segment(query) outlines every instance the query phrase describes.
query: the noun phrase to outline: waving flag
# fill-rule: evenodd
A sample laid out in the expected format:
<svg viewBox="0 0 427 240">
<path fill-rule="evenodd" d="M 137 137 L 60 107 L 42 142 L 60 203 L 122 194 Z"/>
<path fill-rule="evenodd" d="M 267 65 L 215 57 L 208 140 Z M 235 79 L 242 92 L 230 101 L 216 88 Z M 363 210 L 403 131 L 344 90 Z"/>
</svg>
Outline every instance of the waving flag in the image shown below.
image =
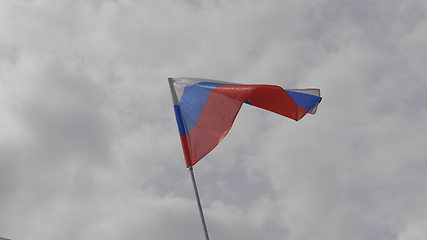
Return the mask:
<svg viewBox="0 0 427 240">
<path fill-rule="evenodd" d="M 308 113 L 314 114 L 321 99 L 319 89 L 284 89 L 278 86 L 270 85 L 259 85 L 239 84 L 205 79 L 191 78 L 169 78 L 169 82 L 173 98 L 175 114 L 180 136 L 186 164 L 189 167 L 195 164 L 218 145 L 220 141 L 224 138 L 231 128 L 234 121 L 243 103 L 258 107 L 279 114 L 297 121 L 303 117 Z"/>
</svg>

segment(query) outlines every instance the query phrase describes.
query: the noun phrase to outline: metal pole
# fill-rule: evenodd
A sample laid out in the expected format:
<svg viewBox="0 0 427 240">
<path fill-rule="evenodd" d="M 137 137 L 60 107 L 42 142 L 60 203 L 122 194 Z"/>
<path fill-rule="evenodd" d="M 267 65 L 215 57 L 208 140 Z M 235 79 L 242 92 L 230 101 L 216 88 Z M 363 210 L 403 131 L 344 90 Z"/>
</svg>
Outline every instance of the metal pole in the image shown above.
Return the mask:
<svg viewBox="0 0 427 240">
<path fill-rule="evenodd" d="M 192 166 L 190 166 L 189 169 L 191 176 L 194 190 L 196 198 L 198 205 L 198 207 L 202 223 L 204 230 L 206 240 L 209 240 L 209 238 L 203 212 L 202 207 L 199 196 L 195 179 Z"/>
</svg>

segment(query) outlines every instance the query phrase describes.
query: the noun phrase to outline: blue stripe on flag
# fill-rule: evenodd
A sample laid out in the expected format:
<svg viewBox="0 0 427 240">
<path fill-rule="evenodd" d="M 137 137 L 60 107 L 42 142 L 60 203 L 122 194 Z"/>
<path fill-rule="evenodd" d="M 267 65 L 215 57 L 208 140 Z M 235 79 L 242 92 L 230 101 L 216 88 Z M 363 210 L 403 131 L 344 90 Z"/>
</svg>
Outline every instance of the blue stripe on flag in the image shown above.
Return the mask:
<svg viewBox="0 0 427 240">
<path fill-rule="evenodd" d="M 289 91 L 291 90 L 286 90 L 286 91 L 297 104 L 299 106 L 303 107 L 308 111 L 310 111 L 316 104 L 320 102 L 322 98 L 318 96 L 313 95 L 299 92 Z"/>
<path fill-rule="evenodd" d="M 183 122 L 181 114 L 180 106 L 178 105 L 174 105 L 174 110 L 177 123 L 178 126 L 179 134 L 186 134 L 186 130 L 184 125 Z"/>
<path fill-rule="evenodd" d="M 193 85 L 187 86 L 184 88 L 184 92 L 182 98 L 181 96 L 180 105 L 182 116 L 183 125 L 187 131 L 191 129 L 196 125 L 201 114 L 204 108 L 206 102 L 210 94 L 212 89 L 216 86 L 221 85 L 225 85 L 220 83 L 206 82 L 200 82 Z"/>
</svg>

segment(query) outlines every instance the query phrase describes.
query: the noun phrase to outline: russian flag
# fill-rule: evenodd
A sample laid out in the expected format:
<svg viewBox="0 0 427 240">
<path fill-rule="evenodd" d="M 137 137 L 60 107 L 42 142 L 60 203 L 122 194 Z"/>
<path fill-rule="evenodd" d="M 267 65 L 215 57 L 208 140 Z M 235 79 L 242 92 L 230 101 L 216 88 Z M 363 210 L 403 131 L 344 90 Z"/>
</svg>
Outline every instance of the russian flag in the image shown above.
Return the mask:
<svg viewBox="0 0 427 240">
<path fill-rule="evenodd" d="M 180 136 L 186 164 L 187 168 L 195 164 L 218 145 L 230 130 L 235 119 L 243 103 L 258 107 L 284 116 L 293 119 L 297 121 L 302 118 L 308 113 L 314 114 L 321 99 L 319 89 L 284 89 L 278 86 L 272 85 L 259 85 L 239 84 L 213 80 L 194 78 L 169 78 L 169 82 L 173 98 L 175 114 Z"/>
</svg>

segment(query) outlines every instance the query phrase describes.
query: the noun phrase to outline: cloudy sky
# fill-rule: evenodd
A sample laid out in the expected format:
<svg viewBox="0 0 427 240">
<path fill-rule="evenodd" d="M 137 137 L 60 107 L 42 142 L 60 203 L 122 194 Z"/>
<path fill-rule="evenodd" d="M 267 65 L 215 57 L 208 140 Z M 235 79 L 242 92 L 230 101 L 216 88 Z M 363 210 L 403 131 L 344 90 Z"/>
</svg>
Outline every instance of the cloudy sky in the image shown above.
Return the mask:
<svg viewBox="0 0 427 240">
<path fill-rule="evenodd" d="M 60 0 L 0 0 L 0 237 L 30 240 L 202 239 L 203 234 L 189 174 L 185 167 L 174 116 L 167 78 L 183 76 L 207 78 L 234 82 L 275 84 L 288 88 L 321 88 L 323 99 L 316 115 L 310 115 L 298 122 L 258 109 L 244 106 L 227 138 L 195 168 L 211 239 L 328 240 L 333 239 L 362 240 L 421 240 L 427 237 L 427 2 L 422 0 L 296 0 L 278 1 L 238 0 Z"/>
</svg>

